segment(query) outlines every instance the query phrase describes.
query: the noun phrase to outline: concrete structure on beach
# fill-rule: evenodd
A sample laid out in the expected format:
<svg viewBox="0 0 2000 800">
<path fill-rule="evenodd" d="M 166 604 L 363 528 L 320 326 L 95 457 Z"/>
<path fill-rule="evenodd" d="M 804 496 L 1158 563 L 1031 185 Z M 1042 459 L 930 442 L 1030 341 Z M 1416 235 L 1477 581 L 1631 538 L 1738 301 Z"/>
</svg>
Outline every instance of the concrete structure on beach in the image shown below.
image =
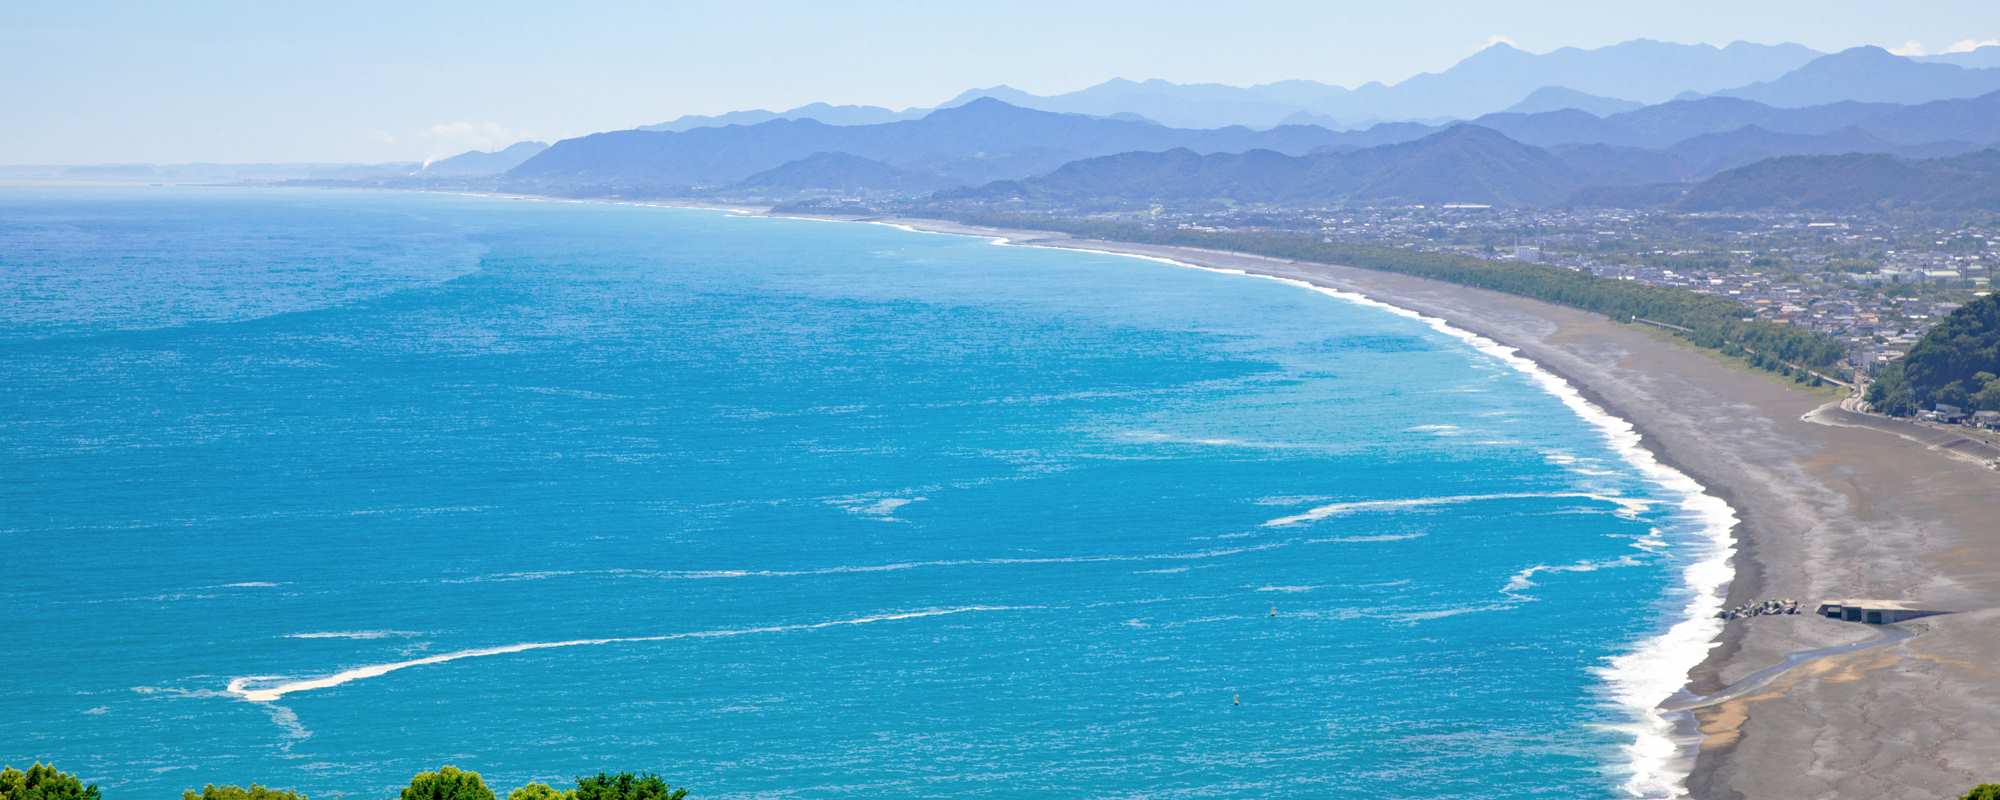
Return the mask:
<svg viewBox="0 0 2000 800">
<path fill-rule="evenodd" d="M 1829 618 L 1868 624 L 1888 624 L 1943 613 L 1942 611 L 1921 609 L 1902 601 L 1875 599 L 1850 598 L 1823 601 L 1815 612 Z"/>
</svg>

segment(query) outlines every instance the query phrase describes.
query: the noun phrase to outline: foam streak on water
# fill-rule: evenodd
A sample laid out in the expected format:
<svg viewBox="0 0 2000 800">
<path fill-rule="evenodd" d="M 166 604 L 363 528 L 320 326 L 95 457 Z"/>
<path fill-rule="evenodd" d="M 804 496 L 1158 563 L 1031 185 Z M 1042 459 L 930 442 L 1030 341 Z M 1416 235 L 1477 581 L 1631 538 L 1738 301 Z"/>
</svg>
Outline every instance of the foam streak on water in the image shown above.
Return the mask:
<svg viewBox="0 0 2000 800">
<path fill-rule="evenodd" d="M 290 694 L 332 688 L 356 681 L 379 677 L 410 668 L 448 663 L 461 660 L 552 649 L 693 639 L 716 638 L 822 630 L 830 628 L 975 613 L 1022 610 L 1032 607 L 1014 606 L 966 606 L 961 607 L 887 613 L 813 623 L 763 626 L 635 636 L 590 638 L 522 643 L 462 650 L 402 661 L 356 667 L 316 678 L 285 680 L 271 676 L 248 676 L 233 678 L 227 684 L 226 692 L 251 702 L 268 703 Z"/>
</svg>

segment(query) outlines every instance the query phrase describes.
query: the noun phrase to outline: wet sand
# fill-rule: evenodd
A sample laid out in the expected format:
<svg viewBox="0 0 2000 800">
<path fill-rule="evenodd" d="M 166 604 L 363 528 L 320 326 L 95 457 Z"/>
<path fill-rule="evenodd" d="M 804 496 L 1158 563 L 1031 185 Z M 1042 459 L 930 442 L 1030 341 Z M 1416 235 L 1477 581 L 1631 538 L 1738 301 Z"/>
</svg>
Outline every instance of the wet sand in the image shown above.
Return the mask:
<svg viewBox="0 0 2000 800">
<path fill-rule="evenodd" d="M 932 220 L 892 221 L 931 231 L 1002 236 L 1021 243 L 1138 254 L 1303 280 L 1419 311 L 1512 347 L 1573 384 L 1593 402 L 1634 424 L 1653 453 L 1731 503 L 1742 517 L 1728 605 L 1764 598 L 1794 598 L 1808 608 L 1829 597 L 1897 598 L 1956 613 L 1903 623 L 1918 635 L 1892 645 L 1817 659 L 1768 681 L 1753 693 L 1694 711 L 1701 741 L 1687 786 L 1700 798 L 1954 798 L 1981 781 L 2000 781 L 2000 474 L 1981 463 L 2000 451 L 1947 431 L 1859 414 L 1841 408 L 1836 395 L 1805 389 L 1649 330 L 1559 305 L 1403 275 L 1197 249 L 1083 240 L 1046 232 L 994 230 Z M 1713 695 L 1800 652 L 1871 639 L 1875 629 L 1804 614 L 1733 620 L 1708 659 L 1690 674 L 1690 692 Z"/>
</svg>

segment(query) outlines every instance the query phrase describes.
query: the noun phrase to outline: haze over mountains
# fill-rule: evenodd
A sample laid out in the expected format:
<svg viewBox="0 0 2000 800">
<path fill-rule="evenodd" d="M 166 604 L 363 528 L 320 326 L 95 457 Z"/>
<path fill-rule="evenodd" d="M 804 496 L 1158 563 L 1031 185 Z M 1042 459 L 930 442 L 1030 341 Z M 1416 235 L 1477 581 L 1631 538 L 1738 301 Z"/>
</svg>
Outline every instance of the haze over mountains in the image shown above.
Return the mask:
<svg viewBox="0 0 2000 800">
<path fill-rule="evenodd" d="M 687 116 L 641 129 L 676 131 L 730 124 L 753 124 L 774 119 L 813 119 L 836 125 L 875 124 L 917 118 L 928 112 L 990 97 L 1024 108 L 1099 116 L 1134 115 L 1173 127 L 1196 128 L 1313 124 L 1336 129 L 1362 128 L 1383 121 L 1466 119 L 1498 111 L 1533 112 L 1572 108 L 1603 114 L 1671 100 L 1710 95 L 1735 96 L 1781 106 L 1817 105 L 1845 99 L 1907 103 L 2000 91 L 2000 74 L 1966 74 L 1964 70 L 2000 67 L 2000 46 L 1915 59 L 1897 57 L 1878 47 L 1862 47 L 1827 55 L 1796 44 L 1765 45 L 1737 42 L 1724 47 L 1667 43 L 1641 39 L 1594 49 L 1564 48 L 1537 55 L 1497 42 L 1441 72 L 1420 74 L 1393 84 L 1371 82 L 1351 89 L 1307 80 L 1290 80 L 1245 87 L 1115 79 L 1072 92 L 1041 96 L 1004 85 L 966 91 L 928 110 L 812 104 L 780 112 L 753 110 L 714 116 Z"/>
<path fill-rule="evenodd" d="M 1910 105 L 1848 101 L 1788 109 L 1728 96 L 1678 100 L 1602 116 L 1571 108 L 1536 113 L 1502 112 L 1450 124 L 1388 123 L 1353 132 L 1315 127 L 1185 129 L 1138 121 L 1024 109 L 988 97 L 912 120 L 841 127 L 799 119 L 687 131 L 616 131 L 561 142 L 501 177 L 500 186 L 511 191 L 600 196 L 719 196 L 781 200 L 813 196 L 898 197 L 940 191 L 943 201 L 1098 205 L 1224 202 L 1316 204 L 1469 202 L 1511 205 L 1637 202 L 1679 197 L 1693 183 L 1773 157 L 1864 153 L 1914 160 L 1958 156 L 2000 143 L 2000 93 Z"/>
<path fill-rule="evenodd" d="M 1262 131 L 1239 127 L 1200 130 L 1171 128 L 1147 122 L 1035 111 L 983 97 L 964 105 L 935 111 L 919 119 L 873 125 L 837 126 L 810 120 L 776 120 L 755 125 L 702 128 L 679 132 L 633 130 L 597 134 L 561 142 L 506 174 L 509 185 L 519 190 L 589 191 L 601 193 L 699 191 L 733 184 L 751 175 L 821 152 L 845 153 L 940 177 L 961 185 L 1039 173 L 1080 158 L 1120 152 L 1185 147 L 1205 152 L 1263 149 L 1300 153 L 1339 142 L 1339 134 L 1313 126 L 1283 126 Z"/>
<path fill-rule="evenodd" d="M 1843 169 L 1902 175 L 1919 188 L 1880 195 L 1893 201 L 1947 206 L 1991 194 L 1964 188 L 1990 164 L 1971 155 L 2000 143 L 2000 66 L 2000 47 L 1909 59 L 1872 46 L 1824 54 L 1793 44 L 1686 45 L 1640 40 L 1594 49 L 1566 48 L 1538 55 L 1497 43 L 1442 71 L 1348 89 L 1299 79 L 1251 86 L 1116 80 L 1048 97 L 1001 86 L 964 92 L 931 110 L 816 103 L 784 111 L 753 110 L 682 118 L 641 128 L 460 155 L 422 165 L 390 164 L 298 173 L 301 182 L 422 188 L 451 186 L 571 196 L 708 197 L 767 202 L 820 198 L 910 199 L 935 194 L 940 201 L 1112 205 L 1142 203 L 1424 203 L 1456 201 L 1515 205 L 1693 203 L 1726 206 L 1830 201 L 1835 194 L 1797 185 L 1811 178 L 1838 184 Z M 1782 184 L 1822 201 L 1759 195 L 1752 187 Z"/>
</svg>

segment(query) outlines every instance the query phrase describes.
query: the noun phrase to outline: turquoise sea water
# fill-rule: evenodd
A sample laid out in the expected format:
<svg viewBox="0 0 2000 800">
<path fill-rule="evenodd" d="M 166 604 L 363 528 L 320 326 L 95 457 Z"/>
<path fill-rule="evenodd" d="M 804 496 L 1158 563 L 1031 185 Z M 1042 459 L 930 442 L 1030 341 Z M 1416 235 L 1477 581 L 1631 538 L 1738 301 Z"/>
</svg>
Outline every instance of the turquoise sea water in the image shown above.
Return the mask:
<svg viewBox="0 0 2000 800">
<path fill-rule="evenodd" d="M 387 797 L 415 771 L 454 762 L 506 787 L 604 769 L 653 769 L 707 797 L 1613 797 L 1665 781 L 1628 688 L 1661 663 L 1638 663 L 1691 603 L 1682 572 L 1710 553 L 1702 521 L 1536 379 L 1421 321 L 1291 286 L 1107 255 L 1020 248 L 872 225 L 744 218 L 709 211 L 423 195 L 270 190 L 12 188 L 0 190 L 0 626 L 0 763 L 50 759 L 124 797 L 167 797 L 207 782 L 268 783 L 327 797 Z"/>
</svg>

